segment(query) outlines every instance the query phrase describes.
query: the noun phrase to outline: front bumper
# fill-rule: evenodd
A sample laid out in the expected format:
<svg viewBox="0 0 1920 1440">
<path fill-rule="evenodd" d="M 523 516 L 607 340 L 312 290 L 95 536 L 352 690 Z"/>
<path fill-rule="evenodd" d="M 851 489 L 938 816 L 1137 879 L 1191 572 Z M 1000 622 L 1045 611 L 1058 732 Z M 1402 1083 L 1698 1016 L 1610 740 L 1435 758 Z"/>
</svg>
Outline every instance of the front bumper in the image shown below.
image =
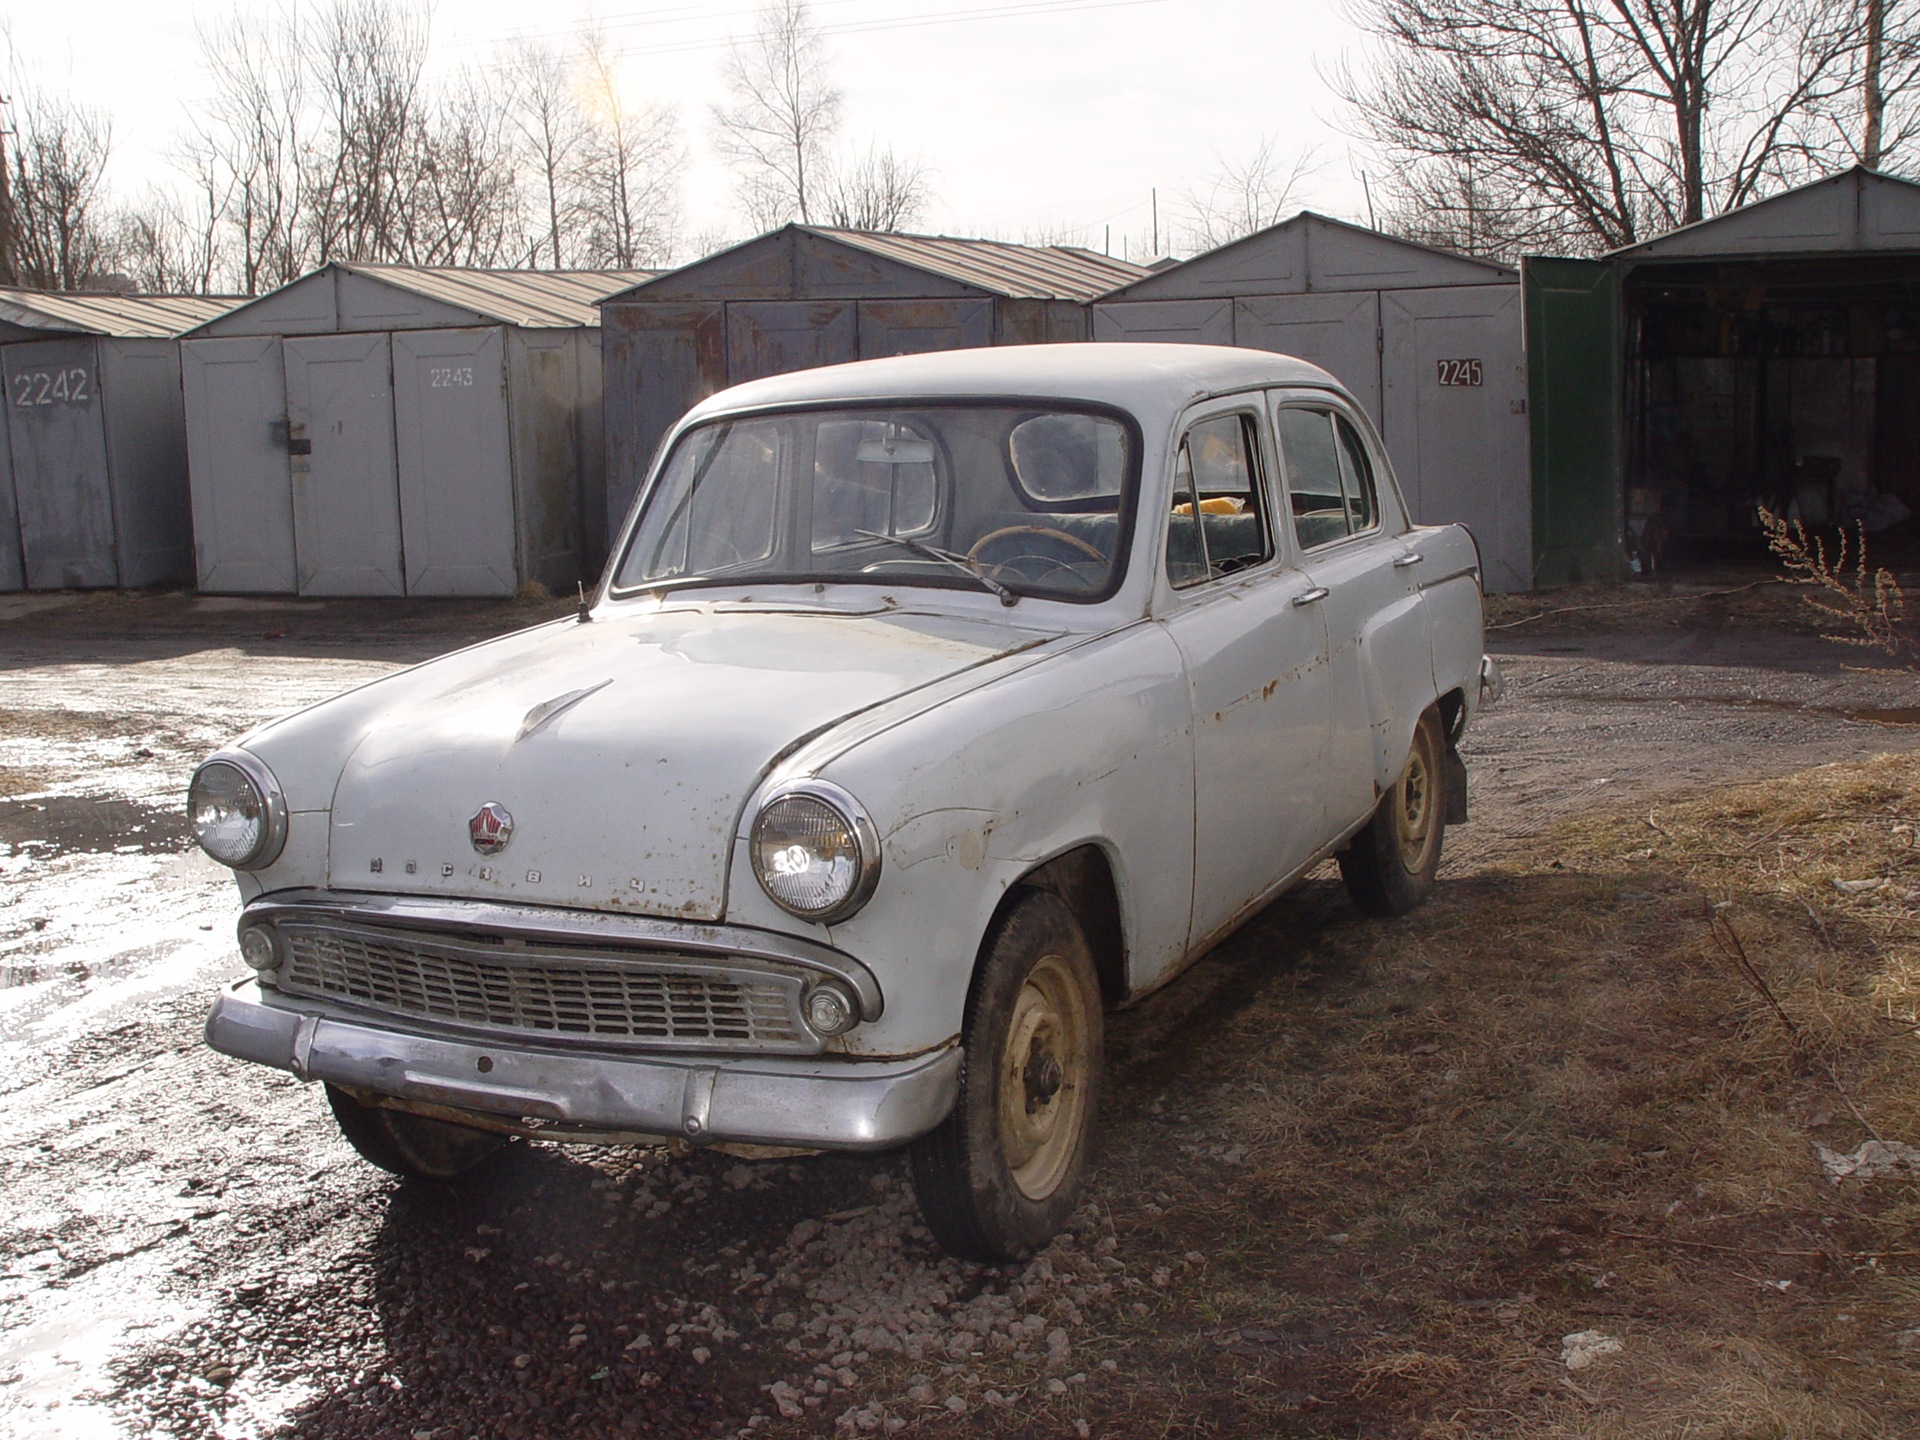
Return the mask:
<svg viewBox="0 0 1920 1440">
<path fill-rule="evenodd" d="M 957 1046 L 901 1061 L 568 1053 L 531 1047 L 518 1040 L 496 1043 L 391 1030 L 266 992 L 248 978 L 220 996 L 206 1022 L 206 1043 L 222 1053 L 291 1072 L 296 1076 L 428 1104 L 588 1130 L 803 1148 L 873 1150 L 897 1146 L 932 1129 L 948 1115 L 957 1097 L 961 1054 Z"/>
</svg>

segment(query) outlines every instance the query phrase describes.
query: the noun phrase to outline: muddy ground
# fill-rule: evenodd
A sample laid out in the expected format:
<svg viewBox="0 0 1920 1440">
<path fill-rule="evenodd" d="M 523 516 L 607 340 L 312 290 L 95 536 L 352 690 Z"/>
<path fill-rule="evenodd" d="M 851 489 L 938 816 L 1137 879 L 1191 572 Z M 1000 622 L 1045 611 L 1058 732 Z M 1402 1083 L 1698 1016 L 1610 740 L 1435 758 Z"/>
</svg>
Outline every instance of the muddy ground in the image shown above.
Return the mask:
<svg viewBox="0 0 1920 1440">
<path fill-rule="evenodd" d="M 0 597 L 0 1316 L 0 1432 L 13 1436 L 466 1436 L 882 1432 L 1165 1433 L 1110 1400 L 1149 1382 L 1135 1335 L 1221 1242 L 1218 1219 L 1185 1231 L 1174 1194 L 1137 1195 L 1144 1160 L 1174 1146 L 1196 1165 L 1236 1165 L 1237 1137 L 1189 1123 L 1183 1096 L 1203 1090 L 1235 1059 L 1216 1048 L 1236 1009 L 1275 986 L 1298 985 L 1317 934 L 1352 923 L 1337 883 L 1319 875 L 1178 983 L 1112 1023 L 1107 1154 L 1074 1231 L 1030 1266 L 988 1271 L 943 1260 L 917 1224 L 897 1157 L 746 1164 L 723 1156 L 519 1147 L 484 1179 L 459 1191 L 399 1188 L 346 1149 L 313 1089 L 205 1051 L 198 1030 L 213 988 L 233 970 L 231 882 L 185 843 L 180 794 L 196 758 L 260 719 L 550 611 L 524 606 L 261 602 L 173 597 Z M 1590 810 L 1659 806 L 1717 785 L 1920 746 L 1920 683 L 1745 603 L 1668 625 L 1636 604 L 1610 626 L 1585 611 L 1576 627 L 1515 613 L 1489 640 L 1506 667 L 1510 695 L 1468 738 L 1473 823 L 1449 836 L 1444 879 L 1460 896 Z M 1357 1390 L 1341 1407 L 1301 1392 L 1299 1433 L 1396 1434 L 1406 1426 Z M 1292 1351 L 1350 1348 L 1354 1337 L 1312 1327 L 1284 1337 Z M 1256 1328 L 1220 1343 L 1262 1350 L 1275 1334 Z"/>
</svg>

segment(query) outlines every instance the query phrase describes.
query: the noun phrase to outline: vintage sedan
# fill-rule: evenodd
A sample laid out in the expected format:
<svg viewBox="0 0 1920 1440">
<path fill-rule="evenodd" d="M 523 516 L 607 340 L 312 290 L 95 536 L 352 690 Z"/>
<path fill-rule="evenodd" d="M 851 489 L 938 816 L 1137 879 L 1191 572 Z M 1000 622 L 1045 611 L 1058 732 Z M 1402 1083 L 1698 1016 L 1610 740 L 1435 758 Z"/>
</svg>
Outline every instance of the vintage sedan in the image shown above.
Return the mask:
<svg viewBox="0 0 1920 1440">
<path fill-rule="evenodd" d="M 322 1082 L 345 1137 L 369 1160 L 403 1176 L 451 1179 L 512 1137 L 857 1150 L 904 1146 L 929 1228 L 954 1253 L 1019 1258 L 1047 1242 L 1073 1209 L 1090 1161 L 1105 1013 L 1162 985 L 1314 866 L 1334 856 L 1356 903 L 1375 915 L 1407 911 L 1433 886 L 1445 824 L 1465 818 L 1465 773 L 1454 747 L 1497 675 L 1484 659 L 1477 552 L 1465 529 L 1412 525 L 1376 432 L 1350 394 L 1319 368 L 1274 354 L 1213 347 L 1104 344 L 994 349 L 864 362 L 747 383 L 700 403 L 664 443 L 595 596 L 572 617 L 467 648 L 259 728 L 203 763 L 190 785 L 193 830 L 240 883 L 239 952 L 253 973 L 218 997 L 206 1033 L 215 1049 Z"/>
</svg>

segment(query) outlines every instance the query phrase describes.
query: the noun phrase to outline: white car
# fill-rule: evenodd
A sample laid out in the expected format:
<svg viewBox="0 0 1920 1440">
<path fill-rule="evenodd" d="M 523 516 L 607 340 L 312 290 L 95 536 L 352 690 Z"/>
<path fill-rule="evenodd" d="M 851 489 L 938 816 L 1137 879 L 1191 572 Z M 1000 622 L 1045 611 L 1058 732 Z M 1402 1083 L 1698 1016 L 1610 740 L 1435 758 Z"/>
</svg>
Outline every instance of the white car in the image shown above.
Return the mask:
<svg viewBox="0 0 1920 1440">
<path fill-rule="evenodd" d="M 189 797 L 198 842 L 237 873 L 240 953 L 254 972 L 218 998 L 206 1034 L 217 1050 L 323 1082 L 343 1132 L 365 1158 L 403 1176 L 450 1179 L 513 1137 L 860 1150 L 907 1145 L 925 1219 L 945 1247 L 981 1259 L 1020 1258 L 1047 1242 L 1077 1203 L 1094 1134 L 1104 1012 L 1155 989 L 1330 855 L 1365 911 L 1404 912 L 1432 887 L 1445 824 L 1464 819 L 1465 773 L 1454 746 L 1498 674 L 1484 658 L 1477 549 L 1463 528 L 1412 526 L 1375 430 L 1347 391 L 1321 369 L 1269 352 L 1100 343 L 931 354 L 818 369 L 738 386 L 699 404 L 667 438 L 593 600 L 572 617 L 458 651 L 255 730 L 199 767 Z"/>
</svg>

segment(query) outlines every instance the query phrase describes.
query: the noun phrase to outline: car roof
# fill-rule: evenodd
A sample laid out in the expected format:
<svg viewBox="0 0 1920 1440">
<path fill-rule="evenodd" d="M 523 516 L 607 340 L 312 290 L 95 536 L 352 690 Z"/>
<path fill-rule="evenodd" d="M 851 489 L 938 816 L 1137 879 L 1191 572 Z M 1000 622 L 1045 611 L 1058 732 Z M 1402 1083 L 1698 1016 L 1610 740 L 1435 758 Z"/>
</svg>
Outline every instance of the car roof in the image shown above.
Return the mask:
<svg viewBox="0 0 1920 1440">
<path fill-rule="evenodd" d="M 813 403 L 940 397 L 1037 397 L 1085 400 L 1110 404 L 1129 411 L 1162 410 L 1230 391 L 1282 385 L 1345 390 L 1331 374 L 1300 359 L 1253 349 L 1176 343 L 1071 343 L 1007 346 L 919 354 L 816 368 L 744 383 L 710 397 L 690 412 L 689 421 L 728 411 Z"/>
</svg>

